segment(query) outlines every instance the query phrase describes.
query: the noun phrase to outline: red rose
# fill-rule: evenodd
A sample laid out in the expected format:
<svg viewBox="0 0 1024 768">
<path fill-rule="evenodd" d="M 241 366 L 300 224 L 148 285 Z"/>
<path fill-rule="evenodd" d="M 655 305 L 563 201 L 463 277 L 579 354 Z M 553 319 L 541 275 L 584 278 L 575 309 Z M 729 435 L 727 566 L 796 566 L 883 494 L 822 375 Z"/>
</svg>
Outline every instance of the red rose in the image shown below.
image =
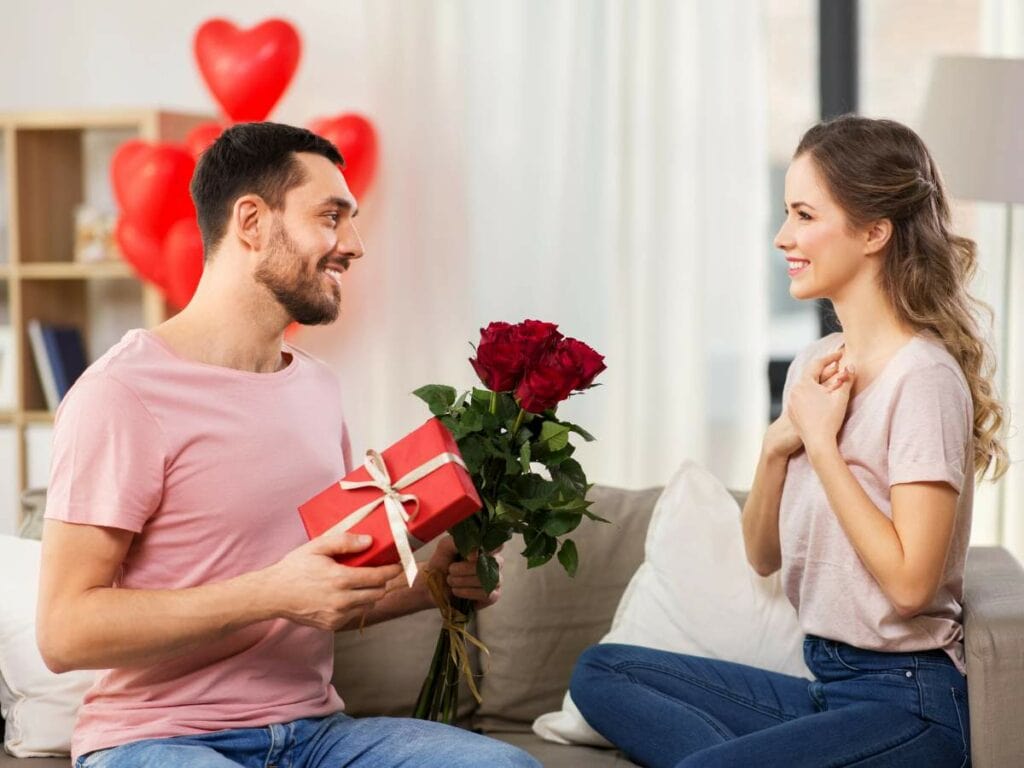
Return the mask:
<svg viewBox="0 0 1024 768">
<path fill-rule="evenodd" d="M 515 326 L 515 335 L 520 341 L 525 362 L 527 366 L 537 361 L 556 346 L 563 338 L 556 324 L 552 323 L 534 320 L 525 320 Z"/>
<path fill-rule="evenodd" d="M 505 322 L 492 322 L 485 329 L 481 329 L 481 338 L 476 350 L 477 356 L 469 361 L 486 387 L 496 392 L 511 391 L 515 389 L 523 372 L 526 362 L 522 349 L 522 342 L 517 333 L 517 327 Z"/>
<path fill-rule="evenodd" d="M 516 398 L 522 408 L 530 413 L 538 414 L 555 407 L 570 396 L 579 378 L 578 370 L 572 362 L 567 362 L 558 350 L 551 350 L 527 370 L 515 392 Z"/>
<path fill-rule="evenodd" d="M 574 365 L 578 373 L 577 383 L 572 389 L 581 390 L 590 387 L 597 375 L 606 369 L 603 356 L 586 344 L 576 339 L 568 338 L 560 343 L 558 349 L 561 358 L 565 360 L 567 365 Z"/>
</svg>

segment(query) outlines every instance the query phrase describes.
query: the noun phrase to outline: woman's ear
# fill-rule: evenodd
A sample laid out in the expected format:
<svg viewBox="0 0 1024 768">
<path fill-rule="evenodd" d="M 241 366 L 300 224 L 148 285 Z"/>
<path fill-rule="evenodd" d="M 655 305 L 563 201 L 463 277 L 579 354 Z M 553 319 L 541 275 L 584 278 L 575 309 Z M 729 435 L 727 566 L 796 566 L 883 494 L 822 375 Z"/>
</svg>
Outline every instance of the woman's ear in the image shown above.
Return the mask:
<svg viewBox="0 0 1024 768">
<path fill-rule="evenodd" d="M 232 209 L 231 226 L 239 240 L 245 244 L 252 250 L 260 250 L 264 244 L 264 239 L 269 233 L 269 212 L 263 200 L 255 195 L 244 195 L 236 200 Z"/>
<path fill-rule="evenodd" d="M 886 218 L 875 221 L 868 226 L 865 243 L 865 255 L 873 255 L 879 253 L 884 250 L 892 236 L 892 224 L 891 220 Z"/>
</svg>

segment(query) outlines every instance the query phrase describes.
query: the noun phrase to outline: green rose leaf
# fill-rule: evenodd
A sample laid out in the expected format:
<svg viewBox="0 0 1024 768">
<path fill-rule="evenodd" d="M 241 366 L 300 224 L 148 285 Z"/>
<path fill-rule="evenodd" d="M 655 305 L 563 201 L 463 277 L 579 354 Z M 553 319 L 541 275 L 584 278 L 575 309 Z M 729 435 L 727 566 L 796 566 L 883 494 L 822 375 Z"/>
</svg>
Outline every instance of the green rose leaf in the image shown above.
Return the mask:
<svg viewBox="0 0 1024 768">
<path fill-rule="evenodd" d="M 469 558 L 473 552 L 479 549 L 481 542 L 481 535 L 480 526 L 475 516 L 470 516 L 452 527 L 449 532 L 452 536 L 459 554 L 465 559 Z"/>
<path fill-rule="evenodd" d="M 575 544 L 570 538 L 563 542 L 558 554 L 558 559 L 569 576 L 574 577 L 578 568 L 578 552 Z"/>
<path fill-rule="evenodd" d="M 476 573 L 485 592 L 489 594 L 498 586 L 500 575 L 498 564 L 495 558 L 489 554 L 481 553 L 477 561 Z"/>
<path fill-rule="evenodd" d="M 558 537 L 566 534 L 577 528 L 583 517 L 582 512 L 556 511 L 549 514 L 543 525 L 543 532 L 548 535 L 554 537 Z"/>
<path fill-rule="evenodd" d="M 428 406 L 432 414 L 436 416 L 441 416 L 447 413 L 456 400 L 456 391 L 454 387 L 443 385 L 428 385 L 418 389 L 413 392 L 414 395 L 424 401 Z"/>
<path fill-rule="evenodd" d="M 538 442 L 540 446 L 546 451 L 550 453 L 554 453 L 563 450 L 569 443 L 570 428 L 556 422 L 550 421 L 546 421 L 542 426 Z"/>
<path fill-rule="evenodd" d="M 480 406 L 485 410 L 489 410 L 489 406 L 491 397 L 491 391 L 486 389 L 473 388 L 471 394 L 471 403 L 475 406 Z"/>
<path fill-rule="evenodd" d="M 596 514 L 592 512 L 588 508 L 583 510 L 583 514 L 590 519 L 596 521 L 606 523 L 610 523 L 611 521 Z"/>
<path fill-rule="evenodd" d="M 558 467 L 572 456 L 575 451 L 575 447 L 570 444 L 564 448 L 553 453 L 547 453 L 543 454 L 543 462 L 550 470 Z"/>
<path fill-rule="evenodd" d="M 512 530 L 510 525 L 497 522 L 493 522 L 488 525 L 482 539 L 482 549 L 487 552 L 494 552 L 512 537 Z"/>
<path fill-rule="evenodd" d="M 512 523 L 521 522 L 525 517 L 524 511 L 508 503 L 503 500 L 499 500 L 496 507 L 495 517 L 500 520 Z"/>
<path fill-rule="evenodd" d="M 585 492 L 587 488 L 587 478 L 579 462 L 573 459 L 569 459 L 559 464 L 558 469 L 559 476 L 565 478 L 570 481 L 575 489 L 579 492 Z"/>
<path fill-rule="evenodd" d="M 526 549 L 521 554 L 527 558 L 527 568 L 533 568 L 542 565 L 549 561 L 555 554 L 557 547 L 557 541 L 556 539 L 541 532 L 537 534 L 527 545 Z"/>
<path fill-rule="evenodd" d="M 476 478 L 485 461 L 487 448 L 484 440 L 480 437 L 475 435 L 461 437 L 457 437 L 459 450 L 467 467 L 467 471 Z"/>
<path fill-rule="evenodd" d="M 469 409 L 464 412 L 461 419 L 460 426 L 467 434 L 473 432 L 480 431 L 484 425 L 484 418 L 483 414 L 476 410 Z"/>
<path fill-rule="evenodd" d="M 558 490 L 556 482 L 547 480 L 535 473 L 526 474 L 511 479 L 509 485 L 518 498 L 518 505 L 529 511 L 537 511 L 549 506 L 550 501 Z"/>
<path fill-rule="evenodd" d="M 568 428 L 573 432 L 579 435 L 587 442 L 593 442 L 596 438 L 587 431 L 578 425 L 568 422 L 561 422 L 562 425 Z"/>
</svg>

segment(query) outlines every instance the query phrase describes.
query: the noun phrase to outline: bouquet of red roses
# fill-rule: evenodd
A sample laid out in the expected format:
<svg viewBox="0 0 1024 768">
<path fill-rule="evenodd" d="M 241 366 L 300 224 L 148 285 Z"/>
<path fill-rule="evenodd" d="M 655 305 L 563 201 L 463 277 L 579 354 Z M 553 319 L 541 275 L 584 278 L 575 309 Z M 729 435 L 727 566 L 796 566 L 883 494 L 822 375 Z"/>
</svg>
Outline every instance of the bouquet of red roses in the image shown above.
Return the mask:
<svg viewBox="0 0 1024 768">
<path fill-rule="evenodd" d="M 484 506 L 478 513 L 457 524 L 450 531 L 462 559 L 476 558 L 477 573 L 486 592 L 498 586 L 498 565 L 492 553 L 518 533 L 526 546 L 522 551 L 530 568 L 544 564 L 555 556 L 570 576 L 576 573 L 579 554 L 571 538 L 565 538 L 585 518 L 602 519 L 590 512 L 586 494 L 590 487 L 581 465 L 572 457 L 575 450 L 569 438 L 572 433 L 587 441 L 595 439 L 580 426 L 557 419 L 556 406 L 572 395 L 590 388 L 598 374 L 605 370 L 604 358 L 583 342 L 562 335 L 555 324 L 528 319 L 516 325 L 495 321 L 482 330 L 475 357 L 469 360 L 484 386 L 459 395 L 452 386 L 428 385 L 415 392 L 452 433 Z M 475 641 L 465 630 L 474 609 L 469 601 L 447 598 L 437 584 L 434 592 L 445 621 L 414 716 L 451 723 L 456 713 L 460 671 L 468 676 L 472 692 L 479 699 L 466 659 L 465 640 Z"/>
</svg>

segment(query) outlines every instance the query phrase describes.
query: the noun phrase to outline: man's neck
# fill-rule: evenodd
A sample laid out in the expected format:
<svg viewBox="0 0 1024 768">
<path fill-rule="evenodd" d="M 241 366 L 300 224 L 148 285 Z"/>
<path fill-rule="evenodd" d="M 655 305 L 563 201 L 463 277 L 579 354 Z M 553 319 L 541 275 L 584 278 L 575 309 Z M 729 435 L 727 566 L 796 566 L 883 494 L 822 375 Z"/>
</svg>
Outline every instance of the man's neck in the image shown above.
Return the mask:
<svg viewBox="0 0 1024 768">
<path fill-rule="evenodd" d="M 221 283 L 215 274 L 205 273 L 192 301 L 181 312 L 152 330 L 181 357 L 203 363 L 249 372 L 270 373 L 281 369 L 287 364 L 282 355 L 283 332 L 289 321 L 282 309 L 262 297 L 246 294 L 234 281 Z"/>
</svg>

